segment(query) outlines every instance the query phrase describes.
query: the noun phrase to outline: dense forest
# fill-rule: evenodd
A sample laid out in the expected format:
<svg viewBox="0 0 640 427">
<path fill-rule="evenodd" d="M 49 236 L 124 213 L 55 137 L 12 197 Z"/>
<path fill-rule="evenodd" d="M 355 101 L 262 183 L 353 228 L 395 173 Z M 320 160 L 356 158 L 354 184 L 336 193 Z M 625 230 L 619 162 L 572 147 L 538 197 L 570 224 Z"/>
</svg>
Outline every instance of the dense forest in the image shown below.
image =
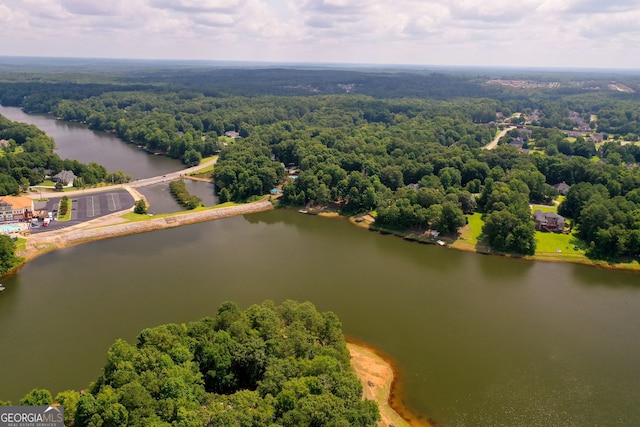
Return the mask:
<svg viewBox="0 0 640 427">
<path fill-rule="evenodd" d="M 100 377 L 81 393 L 71 390 L 62 392 L 53 397 L 46 389 L 34 389 L 20 401 L 20 405 L 50 405 L 53 401 L 65 406 L 65 425 L 78 427 L 119 426 L 168 426 L 198 427 L 207 426 L 374 426 L 380 418 L 376 402 L 362 399 L 362 385 L 350 366 L 350 358 L 338 318 L 331 312 L 319 313 L 312 304 L 287 301 L 278 306 L 268 301 L 242 311 L 232 302 L 222 303 L 215 316 L 186 324 L 169 324 L 143 330 L 134 345 L 118 339 L 110 348 Z"/>
<path fill-rule="evenodd" d="M 245 69 L 156 67 L 123 64 L 109 71 L 68 71 L 0 74 L 0 103 L 21 106 L 27 111 L 50 112 L 62 119 L 86 123 L 90 128 L 118 134 L 122 139 L 191 164 L 215 153 L 221 153 L 213 176 L 221 200 L 246 201 L 280 187 L 284 206 L 331 206 L 347 214 L 373 212 L 377 227 L 391 230 L 426 229 L 453 236 L 465 223 L 467 215 L 479 211 L 483 216 L 482 240 L 496 252 L 530 255 L 536 251 L 535 228 L 530 207 L 532 203 L 551 204 L 559 195 L 553 186 L 563 182 L 572 187 L 558 208 L 577 235 L 587 243 L 589 256 L 608 259 L 637 258 L 640 253 L 640 144 L 640 122 L 639 81 L 631 75 L 606 76 L 602 74 L 502 72 L 511 80 L 496 80 L 498 71 L 467 70 L 452 72 L 439 71 L 251 68 Z M 493 151 L 482 148 L 507 126 L 511 128 Z M 517 86 L 529 78 L 538 82 L 523 88 Z M 8 168 L 17 184 L 23 174 Z"/>
</svg>

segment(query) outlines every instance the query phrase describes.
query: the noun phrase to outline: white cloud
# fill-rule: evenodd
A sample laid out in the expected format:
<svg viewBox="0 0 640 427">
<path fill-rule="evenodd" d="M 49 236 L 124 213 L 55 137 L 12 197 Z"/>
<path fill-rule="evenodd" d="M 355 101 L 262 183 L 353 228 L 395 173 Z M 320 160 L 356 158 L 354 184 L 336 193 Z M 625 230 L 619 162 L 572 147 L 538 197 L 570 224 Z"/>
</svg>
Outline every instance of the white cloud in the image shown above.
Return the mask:
<svg viewBox="0 0 640 427">
<path fill-rule="evenodd" d="M 15 11 L 22 12 L 28 16 L 35 18 L 41 18 L 55 20 L 61 20 L 66 18 L 68 14 L 64 9 L 57 1 L 39 0 L 19 0 L 14 4 L 10 3 L 6 4 Z"/>
<path fill-rule="evenodd" d="M 192 22 L 196 23 L 196 24 L 214 27 L 229 27 L 234 25 L 235 23 L 234 17 L 232 15 L 215 13 L 203 13 L 191 18 Z"/>
<path fill-rule="evenodd" d="M 637 10 L 640 6 L 640 1 L 636 0 L 609 0 L 605 1 L 597 0 L 572 0 L 566 10 L 571 13 L 594 14 L 624 12 Z"/>
<path fill-rule="evenodd" d="M 473 65 L 545 65 L 566 66 L 578 63 L 599 66 L 608 54 L 611 66 L 640 66 L 640 33 L 636 24 L 640 19 L 640 0 L 491 0 L 138 0 L 0 0 L 0 20 L 3 24 L 3 42 L 0 46 L 0 54 L 76 56 L 95 47 L 95 56 L 144 57 L 333 62 L 346 61 Z"/>
<path fill-rule="evenodd" d="M 115 16 L 119 15 L 123 12 L 124 6 L 124 2 L 121 0 L 112 0 L 108 1 L 100 0 L 60 0 L 62 7 L 72 14 L 81 15 Z"/>
<path fill-rule="evenodd" d="M 150 0 L 150 5 L 154 7 L 184 12 L 188 13 L 193 12 L 234 12 L 239 8 L 241 4 L 239 0 Z"/>
<path fill-rule="evenodd" d="M 14 19 L 13 14 L 13 13 L 8 7 L 1 3 L 0 4 L 0 22 L 9 22 L 13 20 Z"/>
</svg>

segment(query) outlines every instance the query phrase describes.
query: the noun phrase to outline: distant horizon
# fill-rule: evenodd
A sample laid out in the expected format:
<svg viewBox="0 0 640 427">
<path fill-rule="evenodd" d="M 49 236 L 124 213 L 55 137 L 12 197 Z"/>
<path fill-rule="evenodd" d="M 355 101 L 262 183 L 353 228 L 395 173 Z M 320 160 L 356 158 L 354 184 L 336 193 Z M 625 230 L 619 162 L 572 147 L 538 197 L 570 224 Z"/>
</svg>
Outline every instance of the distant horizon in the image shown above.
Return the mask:
<svg viewBox="0 0 640 427">
<path fill-rule="evenodd" d="M 461 65 L 439 64 L 397 63 L 368 63 L 346 62 L 296 61 L 267 61 L 255 60 L 193 59 L 167 58 L 104 57 L 92 56 L 48 56 L 26 55 L 0 55 L 0 65 L 7 60 L 13 60 L 19 64 L 28 65 L 26 62 L 31 60 L 41 62 L 45 61 L 92 62 L 102 62 L 109 61 L 125 63 L 127 62 L 147 64 L 202 65 L 242 67 L 250 68 L 263 66 L 268 67 L 281 66 L 287 68 L 306 67 L 351 69 L 368 68 L 381 70 L 388 69 L 396 69 L 416 71 L 441 70 L 478 70 L 550 72 L 589 73 L 617 73 L 626 74 L 640 72 L 640 68 L 588 67 L 521 66 L 511 65 Z"/>
<path fill-rule="evenodd" d="M 394 0 L 240 0 L 36 0 L 0 0 L 0 24 L 3 30 L 2 56 L 81 58 L 127 58 L 144 60 L 193 61 L 231 61 L 285 64 L 347 64 L 357 66 L 388 65 L 418 67 L 506 67 L 520 69 L 585 70 L 640 70 L 640 0 L 610 0 L 603 2 L 592 0 L 524 0 L 517 2 L 506 0 Z"/>
</svg>

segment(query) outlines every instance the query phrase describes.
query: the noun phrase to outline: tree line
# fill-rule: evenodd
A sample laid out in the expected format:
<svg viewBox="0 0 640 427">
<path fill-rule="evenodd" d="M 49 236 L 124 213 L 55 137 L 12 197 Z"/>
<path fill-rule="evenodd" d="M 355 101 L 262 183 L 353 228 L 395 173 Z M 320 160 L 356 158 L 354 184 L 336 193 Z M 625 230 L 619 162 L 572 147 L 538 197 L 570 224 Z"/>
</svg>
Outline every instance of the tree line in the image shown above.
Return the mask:
<svg viewBox="0 0 640 427">
<path fill-rule="evenodd" d="M 121 88 L 91 96 L 69 96 L 52 104 L 50 110 L 63 119 L 84 122 L 95 129 L 117 133 L 123 139 L 192 164 L 202 157 L 221 152 L 213 176 L 221 201 L 247 201 L 281 184 L 284 205 L 334 205 L 346 214 L 373 211 L 379 227 L 399 230 L 428 228 L 452 235 L 464 222 L 464 215 L 477 211 L 484 215 L 483 239 L 495 250 L 529 255 L 535 251 L 534 225 L 527 203 L 549 203 L 557 194 L 551 186 L 560 182 L 600 184 L 607 188 L 607 200 L 624 197 L 638 185 L 639 146 L 634 143 L 638 93 L 621 94 L 572 85 L 568 75 L 560 78 L 571 89 L 522 91 L 485 85 L 481 76 L 471 73 L 348 73 L 301 70 L 242 70 L 234 72 L 194 69 L 181 73 L 139 68 L 120 80 Z M 638 256 L 633 244 L 618 244 L 622 249 L 613 252 L 605 248 L 604 233 L 588 233 L 580 235 L 595 247 L 589 253 L 599 257 L 616 253 L 621 256 Z M 526 130 L 512 130 L 496 150 L 481 150 L 496 135 L 499 116 L 520 125 L 534 116 Z M 567 132 L 577 126 L 580 119 L 595 133 L 606 131 L 604 143 L 597 145 L 587 135 L 569 139 Z M 425 98 L 403 96 L 403 83 L 412 82 L 416 88 L 430 87 Z M 335 90 L 337 76 L 354 78 L 354 92 L 339 94 Z M 564 210 L 580 231 L 582 210 Z M 128 85 L 140 84 L 143 78 L 157 86 L 138 90 L 125 90 Z M 507 143 L 522 138 L 527 154 Z M 639 226 L 628 218 L 623 229 L 631 232 Z M 251 96 L 240 96 L 241 81 L 252 91 Z M 241 138 L 233 140 L 222 137 L 228 131 L 238 132 Z M 607 202 L 611 218 L 618 218 L 613 209 L 621 204 Z M 607 79 L 593 76 L 593 81 L 604 87 Z M 286 79 L 297 89 L 284 88 Z M 365 87 L 380 89 L 366 94 Z M 297 170 L 296 178 L 286 171 Z M 635 212 L 628 205 L 624 212 Z M 627 84 L 638 86 L 632 78 Z"/>
<path fill-rule="evenodd" d="M 184 180 L 179 180 L 173 181 L 169 183 L 170 191 L 180 204 L 190 209 L 194 209 L 202 205 L 202 199 L 194 195 L 191 195 L 187 189 Z"/>
</svg>

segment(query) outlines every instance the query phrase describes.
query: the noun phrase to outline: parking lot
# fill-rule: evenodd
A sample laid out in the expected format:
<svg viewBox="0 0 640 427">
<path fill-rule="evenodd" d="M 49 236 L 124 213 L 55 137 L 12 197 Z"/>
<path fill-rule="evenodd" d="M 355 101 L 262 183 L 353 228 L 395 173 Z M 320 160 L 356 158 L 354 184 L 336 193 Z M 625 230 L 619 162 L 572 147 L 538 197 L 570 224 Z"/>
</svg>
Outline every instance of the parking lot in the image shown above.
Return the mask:
<svg viewBox="0 0 640 427">
<path fill-rule="evenodd" d="M 57 221 L 57 211 L 61 197 L 52 198 L 48 200 L 46 207 L 48 212 L 53 212 L 54 220 L 47 227 L 43 227 L 41 221 L 39 226 L 31 229 L 31 233 L 37 233 L 55 230 L 68 227 L 119 211 L 131 208 L 134 204 L 134 199 L 128 191 L 105 191 L 107 192 L 73 196 L 69 198 L 70 202 L 71 218 L 69 221 Z"/>
</svg>

